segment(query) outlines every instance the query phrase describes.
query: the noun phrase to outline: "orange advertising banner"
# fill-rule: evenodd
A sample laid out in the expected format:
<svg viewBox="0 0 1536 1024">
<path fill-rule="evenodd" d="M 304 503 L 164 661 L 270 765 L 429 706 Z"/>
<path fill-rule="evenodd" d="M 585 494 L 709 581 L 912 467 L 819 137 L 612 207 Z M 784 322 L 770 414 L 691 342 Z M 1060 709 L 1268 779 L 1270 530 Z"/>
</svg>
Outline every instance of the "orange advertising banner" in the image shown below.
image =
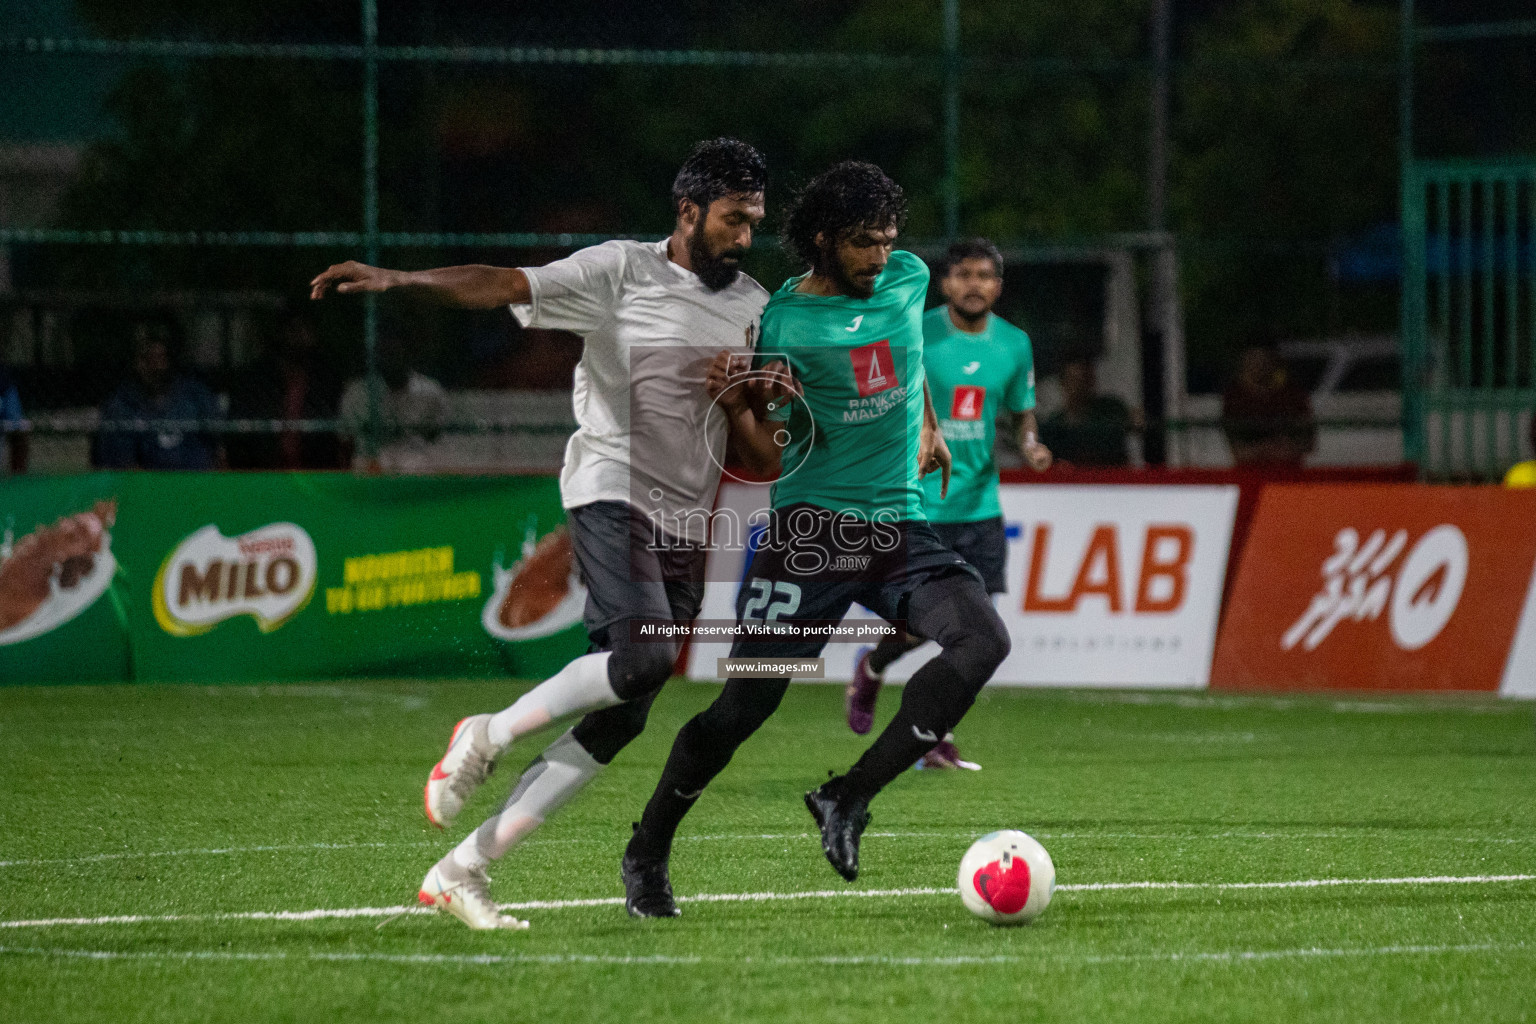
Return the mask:
<svg viewBox="0 0 1536 1024">
<path fill-rule="evenodd" d="M 1431 487 L 1410 485 L 1269 486 L 1262 495 L 1220 629 L 1210 682 L 1215 689 L 1307 690 L 1312 689 L 1498 691 L 1513 666 L 1511 651 L 1536 568 L 1536 494 L 1485 487 Z"/>
</svg>

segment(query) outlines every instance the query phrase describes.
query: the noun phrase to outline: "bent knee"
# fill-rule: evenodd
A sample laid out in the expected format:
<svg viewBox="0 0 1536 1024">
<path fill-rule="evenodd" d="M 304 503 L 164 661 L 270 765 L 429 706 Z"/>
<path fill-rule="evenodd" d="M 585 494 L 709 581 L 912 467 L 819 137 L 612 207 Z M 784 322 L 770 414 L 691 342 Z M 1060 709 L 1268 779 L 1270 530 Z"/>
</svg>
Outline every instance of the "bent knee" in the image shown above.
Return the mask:
<svg viewBox="0 0 1536 1024">
<path fill-rule="evenodd" d="M 988 605 L 984 611 L 980 609 L 973 615 L 968 617 L 963 631 L 944 649 L 948 659 L 967 681 L 978 687 L 984 685 L 1011 651 L 1011 640 L 1006 627 L 995 610 Z"/>
<path fill-rule="evenodd" d="M 980 638 L 981 654 L 990 664 L 989 675 L 1011 654 L 1011 638 L 1006 625 L 993 609 L 990 615 L 977 625 Z"/>
<path fill-rule="evenodd" d="M 627 645 L 614 653 L 610 665 L 610 680 L 617 695 L 624 700 L 631 700 L 655 691 L 671 676 L 677 653 L 674 645 L 668 642 Z"/>
</svg>

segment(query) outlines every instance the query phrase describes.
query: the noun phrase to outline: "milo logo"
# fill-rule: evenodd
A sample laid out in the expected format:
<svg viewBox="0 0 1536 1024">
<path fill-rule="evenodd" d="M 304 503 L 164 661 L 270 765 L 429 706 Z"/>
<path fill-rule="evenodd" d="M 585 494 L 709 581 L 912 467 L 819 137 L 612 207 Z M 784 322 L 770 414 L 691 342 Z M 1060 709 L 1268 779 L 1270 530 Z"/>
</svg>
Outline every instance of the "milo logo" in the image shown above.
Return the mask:
<svg viewBox="0 0 1536 1024">
<path fill-rule="evenodd" d="M 296 523 L 272 523 L 237 537 L 224 537 L 216 525 L 207 525 L 182 540 L 161 565 L 153 585 L 153 608 L 156 619 L 165 632 L 178 636 L 193 636 L 207 632 L 220 622 L 241 614 L 252 615 L 263 634 L 278 629 L 306 606 L 316 587 L 317 559 L 312 538 Z"/>
</svg>

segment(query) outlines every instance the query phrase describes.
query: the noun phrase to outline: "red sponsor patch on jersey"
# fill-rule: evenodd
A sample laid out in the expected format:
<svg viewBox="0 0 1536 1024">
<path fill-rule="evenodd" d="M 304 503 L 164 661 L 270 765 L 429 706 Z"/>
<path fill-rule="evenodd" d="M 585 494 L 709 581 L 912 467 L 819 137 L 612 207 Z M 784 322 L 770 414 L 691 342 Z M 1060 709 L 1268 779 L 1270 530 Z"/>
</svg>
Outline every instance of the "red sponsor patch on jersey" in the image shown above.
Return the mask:
<svg viewBox="0 0 1536 1024">
<path fill-rule="evenodd" d="M 888 339 L 885 339 L 850 350 L 855 382 L 859 395 L 865 397 L 887 390 L 897 385 L 896 370 Z"/>
<path fill-rule="evenodd" d="M 953 391 L 952 404 L 949 418 L 953 420 L 972 421 L 981 419 L 984 407 L 985 395 L 985 386 L 956 386 Z"/>
</svg>

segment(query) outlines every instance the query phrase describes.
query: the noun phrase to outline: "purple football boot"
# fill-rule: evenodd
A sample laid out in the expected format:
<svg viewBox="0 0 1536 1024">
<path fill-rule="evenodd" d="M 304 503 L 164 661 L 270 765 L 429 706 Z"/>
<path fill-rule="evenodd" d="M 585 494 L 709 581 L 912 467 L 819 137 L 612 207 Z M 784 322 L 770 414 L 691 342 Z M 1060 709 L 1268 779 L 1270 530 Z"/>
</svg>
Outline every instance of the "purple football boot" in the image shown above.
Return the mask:
<svg viewBox="0 0 1536 1024">
<path fill-rule="evenodd" d="M 954 742 L 954 734 L 950 733 L 913 766 L 918 769 L 962 769 L 976 771 L 980 770 L 981 765 L 963 759 Z"/>
<path fill-rule="evenodd" d="M 874 651 L 872 646 L 858 648 L 853 678 L 845 690 L 845 706 L 847 721 L 852 731 L 860 735 L 867 734 L 872 728 L 877 700 L 883 681 L 882 677 L 870 671 L 867 664 L 869 655 Z"/>
</svg>

